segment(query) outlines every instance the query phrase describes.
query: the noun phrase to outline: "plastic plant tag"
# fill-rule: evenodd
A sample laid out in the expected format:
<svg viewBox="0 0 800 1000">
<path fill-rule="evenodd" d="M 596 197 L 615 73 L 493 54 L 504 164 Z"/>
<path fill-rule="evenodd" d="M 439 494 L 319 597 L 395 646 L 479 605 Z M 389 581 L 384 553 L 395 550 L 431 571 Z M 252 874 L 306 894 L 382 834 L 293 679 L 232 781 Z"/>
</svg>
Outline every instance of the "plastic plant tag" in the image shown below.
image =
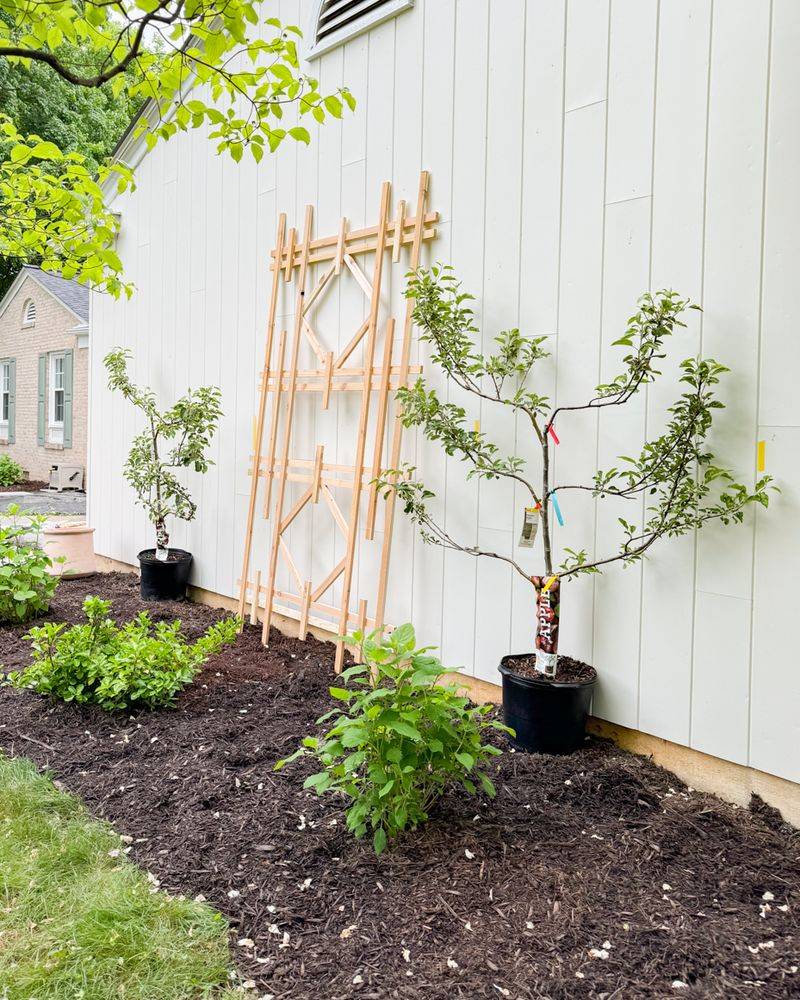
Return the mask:
<svg viewBox="0 0 800 1000">
<path fill-rule="evenodd" d="M 539 526 L 539 508 L 531 507 L 525 507 L 524 512 L 523 523 L 519 543 L 519 547 L 533 547 L 535 542 Z"/>
<path fill-rule="evenodd" d="M 761 472 L 765 470 L 766 462 L 766 458 L 765 454 L 766 448 L 766 442 L 762 440 L 757 443 L 757 471 Z"/>
<path fill-rule="evenodd" d="M 556 445 L 560 445 L 560 440 L 552 424 L 548 428 L 548 432 L 550 436 Z"/>
<path fill-rule="evenodd" d="M 556 515 L 557 521 L 560 526 L 564 526 L 564 520 L 555 491 L 553 491 L 550 496 L 554 511 Z"/>
<path fill-rule="evenodd" d="M 532 581 L 536 591 L 536 618 L 537 622 L 535 644 L 535 666 L 538 671 L 552 678 L 556 675 L 560 611 L 560 582 L 557 577 L 541 577 L 533 576 Z"/>
</svg>

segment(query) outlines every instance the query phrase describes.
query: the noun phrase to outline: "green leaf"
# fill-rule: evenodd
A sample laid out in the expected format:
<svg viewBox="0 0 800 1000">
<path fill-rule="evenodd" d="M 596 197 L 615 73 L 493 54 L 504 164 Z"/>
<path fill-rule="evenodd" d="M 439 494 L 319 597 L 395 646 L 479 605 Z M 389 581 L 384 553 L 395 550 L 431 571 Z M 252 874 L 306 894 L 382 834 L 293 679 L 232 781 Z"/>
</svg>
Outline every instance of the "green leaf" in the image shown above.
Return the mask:
<svg viewBox="0 0 800 1000">
<path fill-rule="evenodd" d="M 387 728 L 392 730 L 417 742 L 422 740 L 422 736 L 416 728 L 408 723 L 400 720 L 388 723 Z"/>
<path fill-rule="evenodd" d="M 379 856 L 385 849 L 387 845 L 387 838 L 386 833 L 382 826 L 374 831 L 373 844 L 375 854 Z"/>
<path fill-rule="evenodd" d="M 310 775 L 304 782 L 303 787 L 305 789 L 314 788 L 319 791 L 326 787 L 330 780 L 327 770 Z"/>
<path fill-rule="evenodd" d="M 353 695 L 353 692 L 340 688 L 333 687 L 329 689 L 329 694 L 334 698 L 341 701 L 349 702 Z"/>
<path fill-rule="evenodd" d="M 472 769 L 475 763 L 474 757 L 468 753 L 465 752 L 455 753 L 456 760 L 468 771 Z"/>
</svg>

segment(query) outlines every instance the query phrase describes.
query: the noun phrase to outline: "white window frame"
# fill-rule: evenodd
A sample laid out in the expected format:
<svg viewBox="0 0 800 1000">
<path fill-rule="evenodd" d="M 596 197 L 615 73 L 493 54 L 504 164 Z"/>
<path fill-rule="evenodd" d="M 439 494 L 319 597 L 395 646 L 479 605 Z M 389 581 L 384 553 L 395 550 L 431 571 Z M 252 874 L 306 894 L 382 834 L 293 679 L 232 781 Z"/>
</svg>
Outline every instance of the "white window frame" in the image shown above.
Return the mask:
<svg viewBox="0 0 800 1000">
<path fill-rule="evenodd" d="M 36 321 L 36 304 L 34 299 L 28 299 L 25 303 L 23 311 L 23 327 L 31 327 L 35 325 Z"/>
<path fill-rule="evenodd" d="M 8 359 L 0 361 L 0 439 L 7 441 L 9 433 L 10 401 L 11 389 L 11 361 Z"/>
<path fill-rule="evenodd" d="M 64 421 L 63 417 L 65 404 L 64 364 L 65 352 L 53 352 L 49 354 L 48 371 L 48 443 L 63 445 L 64 437 Z M 61 406 L 62 412 L 62 417 L 61 421 L 55 419 L 56 407 L 56 392 L 61 392 L 62 402 Z M 56 376 L 56 362 L 61 359 L 61 385 L 58 389 L 55 384 Z"/>
<path fill-rule="evenodd" d="M 305 59 L 313 59 L 382 23 L 413 7 L 415 0 L 388 0 L 373 10 L 365 13 L 354 22 L 343 27 L 327 36 L 318 43 L 316 42 L 318 23 L 324 0 L 314 0 L 305 35 L 308 47 L 305 52 Z"/>
</svg>

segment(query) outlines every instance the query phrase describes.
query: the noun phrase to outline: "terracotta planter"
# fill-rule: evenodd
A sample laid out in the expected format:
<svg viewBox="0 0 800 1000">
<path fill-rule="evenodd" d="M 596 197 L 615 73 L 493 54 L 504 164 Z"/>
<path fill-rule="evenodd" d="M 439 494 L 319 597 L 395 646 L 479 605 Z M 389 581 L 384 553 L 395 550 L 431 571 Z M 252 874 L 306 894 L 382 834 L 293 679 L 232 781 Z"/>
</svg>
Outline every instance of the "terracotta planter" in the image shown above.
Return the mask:
<svg viewBox="0 0 800 1000">
<path fill-rule="evenodd" d="M 79 577 L 91 575 L 96 572 L 95 556 L 93 545 L 93 534 L 95 529 L 83 524 L 68 524 L 64 525 L 49 525 L 42 530 L 42 547 L 53 562 L 50 572 L 54 575 L 69 577 Z M 63 562 L 56 561 L 63 556 Z"/>
</svg>

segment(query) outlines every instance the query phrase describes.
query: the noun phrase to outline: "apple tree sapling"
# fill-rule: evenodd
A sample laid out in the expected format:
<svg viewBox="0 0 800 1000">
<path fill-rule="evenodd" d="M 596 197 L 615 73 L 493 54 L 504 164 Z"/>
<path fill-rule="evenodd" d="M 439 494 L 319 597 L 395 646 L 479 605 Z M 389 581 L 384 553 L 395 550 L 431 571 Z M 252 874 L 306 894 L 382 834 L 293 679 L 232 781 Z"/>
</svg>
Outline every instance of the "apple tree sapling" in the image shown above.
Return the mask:
<svg viewBox="0 0 800 1000">
<path fill-rule="evenodd" d="M 411 273 L 405 296 L 415 299 L 414 318 L 431 350 L 431 362 L 464 391 L 521 417 L 540 457 L 538 483 L 520 456 L 504 453 L 477 427 L 469 430 L 464 407 L 445 401 L 421 379 L 397 392 L 404 427 L 420 427 L 426 438 L 469 464 L 468 477 L 489 480 L 507 479 L 519 484 L 529 501 L 523 529 L 523 544 L 531 544 L 541 526 L 544 570 L 533 575 L 510 555 L 485 550 L 453 537 L 429 507 L 433 494 L 409 466 L 387 471 L 378 482 L 384 492 L 395 491 L 406 513 L 419 528 L 423 541 L 474 556 L 484 556 L 506 562 L 533 586 L 536 597 L 536 670 L 552 678 L 556 673 L 561 584 L 580 574 L 597 573 L 618 561 L 627 567 L 643 558 L 656 541 L 685 534 L 710 522 L 739 523 L 750 503 L 767 506 L 771 477 L 761 476 L 751 490 L 717 463 L 707 444 L 714 413 L 725 405 L 715 397 L 715 388 L 727 368 L 711 358 L 688 358 L 680 364 L 682 392 L 669 410 L 662 434 L 645 442 L 638 456 L 619 458 L 616 466 L 596 471 L 591 483 L 556 482 L 553 472 L 552 449 L 558 442 L 556 421 L 567 423 L 570 413 L 622 406 L 659 376 L 667 340 L 681 327 L 684 310 L 698 308 L 671 291 L 643 294 L 623 334 L 614 344 L 625 350 L 620 372 L 610 383 L 598 385 L 585 403 L 554 404 L 528 386 L 538 362 L 548 356 L 544 338 L 526 338 L 516 328 L 498 334 L 493 353 L 484 355 L 475 348 L 478 332 L 470 302 L 474 298 L 463 291 L 451 268 L 439 265 Z M 623 535 L 616 552 L 595 554 L 584 548 L 564 548 L 565 560 L 555 566 L 553 552 L 553 517 L 562 522 L 559 498 L 572 491 L 586 491 L 596 498 L 612 499 L 638 512 L 617 518 Z"/>
<path fill-rule="evenodd" d="M 127 368 L 131 356 L 129 351 L 117 348 L 104 357 L 109 388 L 120 393 L 144 414 L 146 427 L 134 438 L 123 474 L 137 494 L 137 501 L 146 511 L 156 530 L 156 559 L 166 562 L 169 552 L 169 533 L 167 529 L 167 517 L 173 516 L 186 521 L 194 520 L 197 508 L 186 486 L 178 479 L 177 470 L 191 468 L 200 473 L 206 472 L 212 463 L 205 454 L 215 432 L 221 413 L 221 393 L 218 387 L 208 386 L 191 391 L 164 412 L 159 410 L 152 390 L 136 386 L 130 379 Z"/>
</svg>

